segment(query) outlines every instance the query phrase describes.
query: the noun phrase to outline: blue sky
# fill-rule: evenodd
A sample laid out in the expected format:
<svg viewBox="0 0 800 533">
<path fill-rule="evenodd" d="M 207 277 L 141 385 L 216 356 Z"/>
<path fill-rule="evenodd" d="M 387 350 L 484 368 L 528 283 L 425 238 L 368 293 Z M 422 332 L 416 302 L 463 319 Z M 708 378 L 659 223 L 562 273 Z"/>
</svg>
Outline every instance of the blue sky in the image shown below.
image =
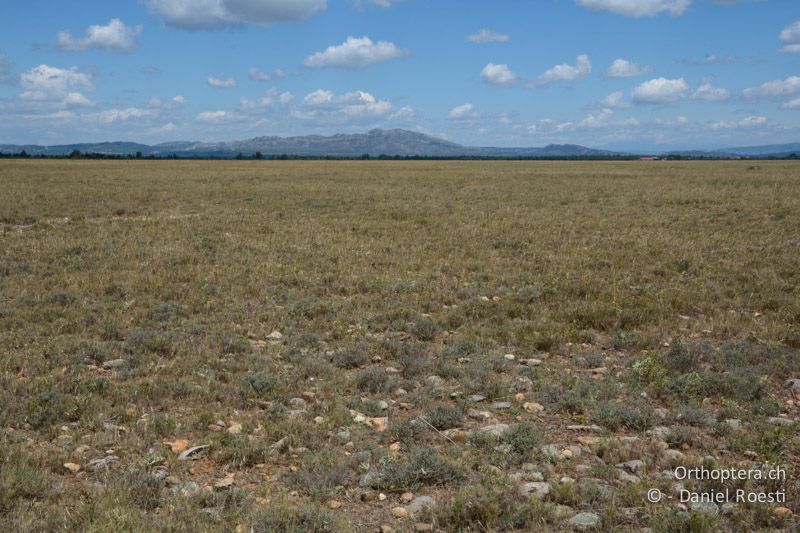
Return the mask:
<svg viewBox="0 0 800 533">
<path fill-rule="evenodd" d="M 264 135 L 293 135 L 361 132 L 375 127 L 411 129 L 470 145 L 533 146 L 565 142 L 612 148 L 712 147 L 800 141 L 800 4 L 795 0 L 139 0 L 65 2 L 30 0 L 4 4 L 0 49 L 0 142 L 49 144 L 113 140 L 153 143 L 174 140 L 232 140 Z"/>
</svg>

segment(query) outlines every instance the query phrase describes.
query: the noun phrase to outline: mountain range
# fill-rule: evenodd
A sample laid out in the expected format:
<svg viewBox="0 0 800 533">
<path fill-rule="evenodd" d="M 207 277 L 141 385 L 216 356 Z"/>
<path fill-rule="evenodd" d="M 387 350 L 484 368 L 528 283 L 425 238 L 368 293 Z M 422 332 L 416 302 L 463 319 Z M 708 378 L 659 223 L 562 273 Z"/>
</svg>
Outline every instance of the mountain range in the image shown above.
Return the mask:
<svg viewBox="0 0 800 533">
<path fill-rule="evenodd" d="M 144 157 L 154 156 L 205 157 L 233 158 L 239 154 L 249 157 L 258 152 L 266 157 L 283 155 L 308 156 L 357 157 L 367 153 L 374 158 L 380 155 L 393 156 L 450 157 L 502 157 L 514 158 L 523 157 L 609 157 L 634 155 L 634 152 L 600 150 L 572 144 L 553 144 L 543 147 L 523 147 L 515 148 L 466 146 L 421 133 L 398 129 L 388 130 L 374 129 L 362 134 L 339 134 L 328 136 L 313 135 L 289 137 L 265 136 L 237 141 L 213 142 L 178 141 L 151 145 L 129 142 L 88 143 L 48 146 L 32 145 L 0 145 L 0 152 L 5 154 L 25 152 L 30 155 L 60 156 L 69 154 L 75 151 L 113 156 L 125 156 L 140 153 Z M 696 150 L 667 152 L 662 154 L 654 153 L 649 155 L 678 155 L 696 157 L 784 157 L 794 153 L 800 154 L 800 143 L 743 147 L 708 151 Z"/>
</svg>

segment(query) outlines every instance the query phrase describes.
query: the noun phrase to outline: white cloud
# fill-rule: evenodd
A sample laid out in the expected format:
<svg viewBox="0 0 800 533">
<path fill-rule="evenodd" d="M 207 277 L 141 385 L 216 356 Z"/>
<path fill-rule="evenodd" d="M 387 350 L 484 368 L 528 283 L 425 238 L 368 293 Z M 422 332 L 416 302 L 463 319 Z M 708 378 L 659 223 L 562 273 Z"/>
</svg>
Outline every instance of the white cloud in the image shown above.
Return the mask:
<svg viewBox="0 0 800 533">
<path fill-rule="evenodd" d="M 120 19 L 114 18 L 106 25 L 92 25 L 87 28 L 82 38 L 73 37 L 68 31 L 60 31 L 57 36 L 59 48 L 66 51 L 79 51 L 91 48 L 96 48 L 111 51 L 130 51 L 136 47 L 138 38 L 142 31 L 142 26 L 130 27 L 123 23 Z"/>
<path fill-rule="evenodd" d="M 620 125 L 628 127 L 636 126 L 640 126 L 640 122 L 638 119 L 634 118 L 629 118 L 620 122 Z"/>
<path fill-rule="evenodd" d="M 576 57 L 576 65 L 563 64 L 557 65 L 549 69 L 535 80 L 534 85 L 540 86 L 559 81 L 577 81 L 586 78 L 591 71 L 592 68 L 589 56 L 584 53 Z"/>
<path fill-rule="evenodd" d="M 749 98 L 770 97 L 790 96 L 800 92 L 800 77 L 796 76 L 791 76 L 783 80 L 774 80 L 766 82 L 755 88 L 748 88 L 743 91 L 744 96 Z"/>
<path fill-rule="evenodd" d="M 676 120 L 677 124 L 682 125 L 688 124 L 689 123 L 689 119 L 687 117 L 683 116 L 678 116 Z"/>
<path fill-rule="evenodd" d="M 149 110 L 134 108 L 129 108 L 121 109 L 113 108 L 90 115 L 90 118 L 97 120 L 99 122 L 106 124 L 110 124 L 153 116 L 153 112 Z"/>
<path fill-rule="evenodd" d="M 256 81 L 271 81 L 271 76 L 260 69 L 256 67 L 251 67 L 249 70 L 249 79 Z"/>
<path fill-rule="evenodd" d="M 234 78 L 226 78 L 208 77 L 207 81 L 210 86 L 216 88 L 231 88 L 236 86 L 236 82 Z"/>
<path fill-rule="evenodd" d="M 319 89 L 305 96 L 300 104 L 300 108 L 294 116 L 305 119 L 320 118 L 326 118 L 352 120 L 370 118 L 378 118 L 386 116 L 393 108 L 391 102 L 377 99 L 370 93 L 362 91 L 356 91 L 338 95 L 328 90 Z"/>
<path fill-rule="evenodd" d="M 713 102 L 719 102 L 726 101 L 730 98 L 731 94 L 727 89 L 712 86 L 711 83 L 705 82 L 692 94 L 692 99 Z"/>
<path fill-rule="evenodd" d="M 210 124 L 220 124 L 237 120 L 241 117 L 238 114 L 221 110 L 216 111 L 208 111 L 199 113 L 195 118 L 199 122 Z"/>
<path fill-rule="evenodd" d="M 590 9 L 597 10 L 605 10 L 616 14 L 633 17 L 638 17 L 653 16 L 665 12 L 675 16 L 683 14 L 691 4 L 693 0 L 576 0 L 579 4 Z"/>
<path fill-rule="evenodd" d="M 787 53 L 800 53 L 800 19 L 787 27 L 780 33 L 779 38 L 785 45 L 780 51 Z"/>
<path fill-rule="evenodd" d="M 643 83 L 635 88 L 632 93 L 634 102 L 652 104 L 662 104 L 676 101 L 684 97 L 688 90 L 688 85 L 683 78 L 675 79 L 668 79 L 661 77 Z"/>
<path fill-rule="evenodd" d="M 152 134 L 160 134 L 169 133 L 173 132 L 177 130 L 177 126 L 173 122 L 169 122 L 159 127 L 150 128 L 149 131 Z"/>
<path fill-rule="evenodd" d="M 171 109 L 180 107 L 186 104 L 188 99 L 181 95 L 177 95 L 166 102 L 157 97 L 152 97 L 147 103 L 147 107 L 153 109 L 161 109 L 159 108 Z"/>
<path fill-rule="evenodd" d="M 301 21 L 309 18 L 324 10 L 327 5 L 326 0 L 145 0 L 150 11 L 164 18 L 167 25 L 178 28 L 192 31 L 203 30 L 218 30 L 231 26 L 250 25 L 265 25 L 278 22 Z"/>
<path fill-rule="evenodd" d="M 505 64 L 498 64 L 488 63 L 482 70 L 480 74 L 482 79 L 486 82 L 497 85 L 511 85 L 517 82 L 517 75 Z"/>
<path fill-rule="evenodd" d="M 92 107 L 94 104 L 87 97 L 82 94 L 78 92 L 71 92 L 66 95 L 62 101 L 63 104 L 68 107 Z"/>
<path fill-rule="evenodd" d="M 474 105 L 470 103 L 465 103 L 451 109 L 448 114 L 448 118 L 455 120 L 460 120 L 474 117 Z"/>
<path fill-rule="evenodd" d="M 400 2 L 402 0 L 368 0 L 369 3 L 376 6 L 384 8 L 389 8 L 396 4 Z"/>
<path fill-rule="evenodd" d="M 294 99 L 294 95 L 290 92 L 289 91 L 285 91 L 279 95 L 279 100 L 282 105 L 285 105 L 289 103 Z"/>
<path fill-rule="evenodd" d="M 739 125 L 743 127 L 748 127 L 764 125 L 767 123 L 767 118 L 763 116 L 749 116 L 739 122 Z"/>
<path fill-rule="evenodd" d="M 784 109 L 800 109 L 800 98 L 795 98 L 795 99 L 785 102 L 781 107 Z"/>
<path fill-rule="evenodd" d="M 360 69 L 376 63 L 383 62 L 409 55 L 409 51 L 398 48 L 394 43 L 385 41 L 374 42 L 368 37 L 357 38 L 349 37 L 340 45 L 330 46 L 324 51 L 315 53 L 307 58 L 303 65 L 308 68 L 327 68 Z"/>
<path fill-rule="evenodd" d="M 713 123 L 709 126 L 711 130 L 717 130 L 741 128 L 748 128 L 767 125 L 768 121 L 766 117 L 758 115 L 759 116 L 749 116 L 737 122 L 733 121 L 719 121 Z"/>
<path fill-rule="evenodd" d="M 469 35 L 466 39 L 477 44 L 484 44 L 496 42 L 504 43 L 509 41 L 509 36 L 502 34 L 491 29 L 487 29 L 483 28 L 478 33 Z"/>
<path fill-rule="evenodd" d="M 264 71 L 257 67 L 251 67 L 248 72 L 249 78 L 254 81 L 269 81 L 274 78 L 276 79 L 283 78 L 287 75 L 284 70 L 279 68 L 275 69 L 272 74 Z"/>
<path fill-rule="evenodd" d="M 401 121 L 405 121 L 412 120 L 416 116 L 415 112 L 411 106 L 404 106 L 395 112 L 391 114 L 389 118 L 392 120 Z"/>
<path fill-rule="evenodd" d="M 585 128 L 591 128 L 604 127 L 608 125 L 608 121 L 613 114 L 613 110 L 606 108 L 596 113 L 590 113 L 582 120 L 578 123 L 578 127 Z"/>
<path fill-rule="evenodd" d="M 89 74 L 79 72 L 76 67 L 64 69 L 43 64 L 29 70 L 21 75 L 20 80 L 22 88 L 21 99 L 35 101 L 56 101 L 66 99 L 70 94 L 73 101 L 77 99 L 76 94 L 79 94 L 73 89 L 80 88 L 91 90 L 95 89 Z"/>
<path fill-rule="evenodd" d="M 609 108 L 620 108 L 629 107 L 630 103 L 626 100 L 622 91 L 615 91 L 610 94 L 601 100 L 600 102 L 604 107 Z"/>
<path fill-rule="evenodd" d="M 240 98 L 240 109 L 245 110 L 260 110 L 273 106 L 277 95 L 277 89 L 273 88 L 272 89 L 256 100 L 251 100 L 244 97 Z"/>
<path fill-rule="evenodd" d="M 604 76 L 612 78 L 626 78 L 639 76 L 652 71 L 652 67 L 647 66 L 643 67 L 637 63 L 631 62 L 622 58 L 617 58 L 604 72 Z"/>
</svg>

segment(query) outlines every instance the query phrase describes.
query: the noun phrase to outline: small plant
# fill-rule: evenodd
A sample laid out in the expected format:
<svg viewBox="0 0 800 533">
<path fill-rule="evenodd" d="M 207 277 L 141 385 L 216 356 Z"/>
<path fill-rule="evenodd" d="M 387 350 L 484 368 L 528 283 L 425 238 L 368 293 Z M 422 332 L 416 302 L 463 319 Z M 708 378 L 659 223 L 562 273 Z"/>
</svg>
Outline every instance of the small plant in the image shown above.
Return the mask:
<svg viewBox="0 0 800 533">
<path fill-rule="evenodd" d="M 382 466 L 372 483 L 372 488 L 396 492 L 415 489 L 423 485 L 441 485 L 461 478 L 463 474 L 457 466 L 441 458 L 435 449 L 427 447 L 415 448 L 406 462 L 389 461 Z"/>
<path fill-rule="evenodd" d="M 435 428 L 439 430 L 444 430 L 454 428 L 460 426 L 463 421 L 464 417 L 463 413 L 458 409 L 454 407 L 446 405 L 439 405 L 427 410 L 425 414 L 425 419 Z"/>
<path fill-rule="evenodd" d="M 694 371 L 698 369 L 698 362 L 696 356 L 683 341 L 679 339 L 672 343 L 664 358 L 669 369 L 674 372 L 683 373 Z"/>
<path fill-rule="evenodd" d="M 359 372 L 356 377 L 354 383 L 357 388 L 362 391 L 374 394 L 382 393 L 389 389 L 391 378 L 384 369 L 376 366 L 371 366 Z"/>
<path fill-rule="evenodd" d="M 647 429 L 653 424 L 653 412 L 648 408 L 636 408 L 618 403 L 607 402 L 602 404 L 593 411 L 592 418 L 593 422 L 607 429 L 614 431 L 624 427 L 625 428 L 639 431 Z"/>
<path fill-rule="evenodd" d="M 293 487 L 318 500 L 324 500 L 333 496 L 339 486 L 344 485 L 347 479 L 353 472 L 353 460 L 339 458 L 335 452 L 326 450 L 310 455 L 304 460 L 303 465 L 294 472 L 287 473 L 287 482 Z"/>
<path fill-rule="evenodd" d="M 528 457 L 532 456 L 544 443 L 544 436 L 535 423 L 528 421 L 524 421 L 511 427 L 507 433 L 503 436 L 503 441 L 510 445 L 513 452 L 518 455 Z"/>
<path fill-rule="evenodd" d="M 620 330 L 615 333 L 612 339 L 612 345 L 614 349 L 621 350 L 626 350 L 635 347 L 636 343 L 636 336 L 635 332 L 624 330 Z"/>
<path fill-rule="evenodd" d="M 419 340 L 427 342 L 432 341 L 440 331 L 440 329 L 438 325 L 430 319 L 426 317 L 422 317 L 415 322 L 412 328 L 411 333 L 416 336 Z"/>
<path fill-rule="evenodd" d="M 275 505 L 270 505 L 257 512 L 251 522 L 251 529 L 253 533 L 271 533 L 275 532 L 296 533 L 338 533 L 349 528 L 333 511 L 319 505 L 305 504 L 298 506 L 285 503 L 279 503 Z"/>
<path fill-rule="evenodd" d="M 355 347 L 348 347 L 334 353 L 331 357 L 332 364 L 337 367 L 343 369 L 351 369 L 361 367 L 369 362 L 369 355 L 362 349 Z"/>
<path fill-rule="evenodd" d="M 277 378 L 273 375 L 260 372 L 259 373 L 247 374 L 241 378 L 240 392 L 243 399 L 266 399 L 270 393 L 274 391 L 278 384 Z"/>
</svg>

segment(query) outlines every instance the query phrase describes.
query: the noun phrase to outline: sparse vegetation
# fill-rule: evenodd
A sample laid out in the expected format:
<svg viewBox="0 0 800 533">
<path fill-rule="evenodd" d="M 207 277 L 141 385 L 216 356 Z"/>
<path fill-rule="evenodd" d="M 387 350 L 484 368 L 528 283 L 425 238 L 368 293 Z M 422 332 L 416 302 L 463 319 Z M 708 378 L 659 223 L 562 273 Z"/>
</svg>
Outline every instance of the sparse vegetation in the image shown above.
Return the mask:
<svg viewBox="0 0 800 533">
<path fill-rule="evenodd" d="M 10 531 L 376 531 L 382 523 L 402 532 L 422 522 L 442 531 L 568 530 L 579 513 L 602 530 L 635 531 L 795 530 L 798 526 L 798 436 L 800 296 L 800 172 L 792 162 L 764 162 L 753 172 L 742 162 L 492 162 L 93 161 L 0 160 L 0 524 Z M 711 460 L 723 466 L 760 468 L 765 462 L 787 468 L 785 512 L 779 505 L 742 505 L 712 514 L 674 508 L 675 500 L 647 504 L 646 489 L 656 486 L 671 497 L 674 481 L 661 475 L 676 465 L 693 466 Z M 392 510 L 429 495 L 435 505 L 408 518 L 394 518 Z"/>
</svg>

